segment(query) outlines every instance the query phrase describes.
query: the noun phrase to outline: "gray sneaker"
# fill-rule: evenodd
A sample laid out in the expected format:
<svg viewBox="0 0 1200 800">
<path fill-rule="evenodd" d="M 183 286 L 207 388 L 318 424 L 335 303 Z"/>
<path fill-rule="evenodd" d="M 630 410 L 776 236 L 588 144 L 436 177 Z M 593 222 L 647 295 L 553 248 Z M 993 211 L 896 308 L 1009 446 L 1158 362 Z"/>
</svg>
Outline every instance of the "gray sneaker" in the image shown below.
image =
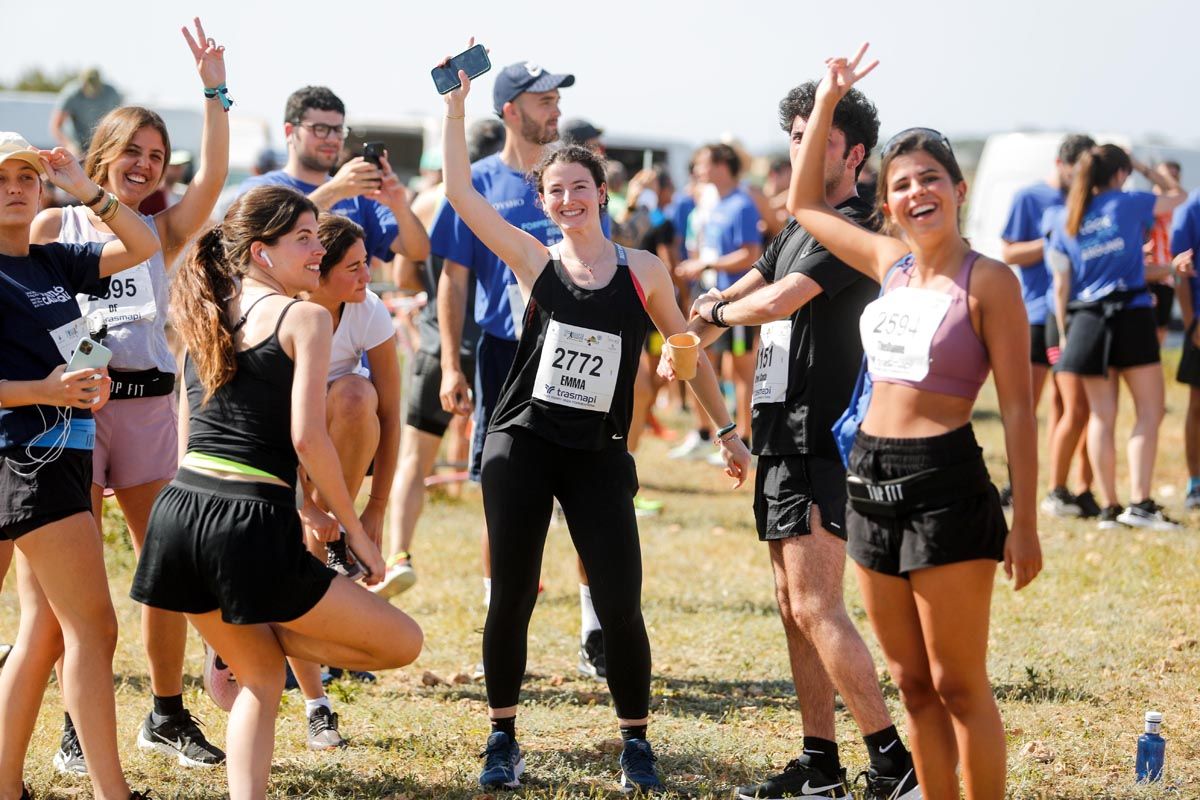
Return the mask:
<svg viewBox="0 0 1200 800">
<path fill-rule="evenodd" d="M 338 730 L 338 715 L 325 706 L 319 706 L 308 716 L 308 730 L 307 747 L 312 750 L 330 750 L 346 746 L 347 742 L 340 734 Z"/>
<path fill-rule="evenodd" d="M 88 769 L 75 727 L 68 723 L 64 727 L 59 749 L 53 757 L 53 765 L 56 772 L 66 775 L 88 776 Z"/>
</svg>

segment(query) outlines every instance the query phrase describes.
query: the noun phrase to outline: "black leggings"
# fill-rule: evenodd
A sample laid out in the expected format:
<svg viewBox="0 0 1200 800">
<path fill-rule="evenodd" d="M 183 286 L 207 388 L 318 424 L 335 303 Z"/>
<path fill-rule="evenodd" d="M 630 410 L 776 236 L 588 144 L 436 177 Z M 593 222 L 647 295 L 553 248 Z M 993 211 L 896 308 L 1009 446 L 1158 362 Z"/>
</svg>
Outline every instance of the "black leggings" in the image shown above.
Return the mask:
<svg viewBox="0 0 1200 800">
<path fill-rule="evenodd" d="M 642 572 L 639 539 L 632 500 L 638 486 L 632 456 L 624 450 L 586 451 L 559 446 L 519 427 L 487 434 L 482 463 L 482 491 L 489 534 L 492 579 L 491 599 L 484 629 L 483 654 L 489 707 L 504 708 L 517 705 L 526 664 L 528 624 L 537 598 L 543 551 L 554 497 L 560 501 L 574 545 L 590 581 L 592 601 L 603 632 L 608 682 L 619 719 L 640 719 L 648 716 L 651 659 L 649 643 L 640 606 Z"/>
</svg>

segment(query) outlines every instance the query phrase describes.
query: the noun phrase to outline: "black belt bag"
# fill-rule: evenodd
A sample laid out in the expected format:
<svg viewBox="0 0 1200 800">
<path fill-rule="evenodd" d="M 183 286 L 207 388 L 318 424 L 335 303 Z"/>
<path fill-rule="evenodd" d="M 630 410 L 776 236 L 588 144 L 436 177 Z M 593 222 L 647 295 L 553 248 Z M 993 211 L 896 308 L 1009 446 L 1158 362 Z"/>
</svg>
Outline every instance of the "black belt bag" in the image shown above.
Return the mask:
<svg viewBox="0 0 1200 800">
<path fill-rule="evenodd" d="M 155 369 L 132 371 L 110 369 L 110 376 L 112 381 L 111 400 L 153 397 L 168 395 L 174 390 L 176 376 L 172 373 L 165 372 Z"/>
<path fill-rule="evenodd" d="M 926 470 L 893 480 L 874 482 L 851 473 L 847 475 L 847 493 L 850 506 L 860 514 L 888 518 L 902 518 L 925 509 L 945 507 L 955 500 L 981 493 L 990 486 L 990 478 L 981 459 L 971 462 Z"/>
</svg>

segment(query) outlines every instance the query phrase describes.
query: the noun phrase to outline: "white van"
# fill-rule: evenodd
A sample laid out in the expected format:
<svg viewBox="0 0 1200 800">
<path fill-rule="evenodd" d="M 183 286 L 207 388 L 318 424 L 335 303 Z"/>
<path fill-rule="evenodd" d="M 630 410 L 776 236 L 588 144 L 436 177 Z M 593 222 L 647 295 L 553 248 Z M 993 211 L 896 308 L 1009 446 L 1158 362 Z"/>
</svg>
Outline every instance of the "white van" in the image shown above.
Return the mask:
<svg viewBox="0 0 1200 800">
<path fill-rule="evenodd" d="M 999 259 L 1002 245 L 1001 235 L 1015 194 L 1019 189 L 1045 179 L 1051 174 L 1060 144 L 1068 132 L 996 133 L 988 138 L 982 153 L 968 199 L 968 213 L 965 232 L 973 247 L 980 252 Z M 1151 164 L 1167 160 L 1179 161 L 1182 168 L 1182 183 L 1187 190 L 1200 185 L 1200 150 L 1163 145 L 1142 144 L 1130 137 L 1118 134 L 1091 133 L 1095 141 L 1114 143 L 1131 150 L 1137 158 Z M 1133 175 L 1128 188 L 1149 189 L 1149 183 L 1140 175 Z"/>
</svg>

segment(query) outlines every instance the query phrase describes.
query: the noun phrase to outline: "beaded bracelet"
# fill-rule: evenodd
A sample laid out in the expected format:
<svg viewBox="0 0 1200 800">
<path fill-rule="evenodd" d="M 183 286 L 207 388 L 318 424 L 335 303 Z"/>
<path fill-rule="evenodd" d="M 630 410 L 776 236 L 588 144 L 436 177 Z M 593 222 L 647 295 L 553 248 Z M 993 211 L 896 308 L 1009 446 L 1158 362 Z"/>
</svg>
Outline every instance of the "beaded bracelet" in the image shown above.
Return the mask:
<svg viewBox="0 0 1200 800">
<path fill-rule="evenodd" d="M 223 83 L 218 86 L 213 88 L 204 88 L 204 96 L 208 99 L 218 99 L 220 102 L 224 111 L 228 112 L 234 102 L 229 96 L 226 84 Z"/>
</svg>

